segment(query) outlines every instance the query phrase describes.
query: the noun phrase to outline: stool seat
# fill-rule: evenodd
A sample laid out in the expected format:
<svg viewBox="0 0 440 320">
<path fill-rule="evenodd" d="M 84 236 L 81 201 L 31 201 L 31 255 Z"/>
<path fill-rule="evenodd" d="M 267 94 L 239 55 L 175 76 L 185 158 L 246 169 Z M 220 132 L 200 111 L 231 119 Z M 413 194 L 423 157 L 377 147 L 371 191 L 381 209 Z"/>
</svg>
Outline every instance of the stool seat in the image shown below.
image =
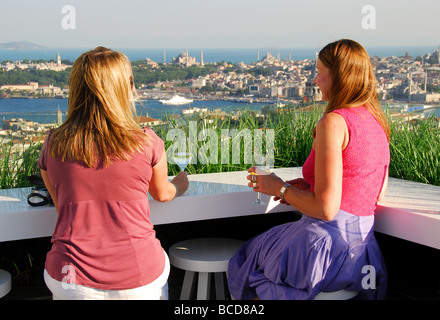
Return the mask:
<svg viewBox="0 0 440 320">
<path fill-rule="evenodd" d="M 185 300 L 189 299 L 193 286 L 194 277 L 195 273 L 199 273 L 197 297 L 198 300 L 204 300 L 209 297 L 210 275 L 214 273 L 216 288 L 217 298 L 225 299 L 223 273 L 227 273 L 229 261 L 243 243 L 243 241 L 233 239 L 221 238 L 198 238 L 179 242 L 171 246 L 169 250 L 169 254 L 170 264 L 178 268 L 186 271 L 180 299 Z"/>
<path fill-rule="evenodd" d="M 176 267 L 185 270 L 197 272 L 226 272 L 228 268 L 229 259 L 235 254 L 243 242 L 235 239 L 211 238 L 199 238 L 197 239 L 191 239 L 174 244 L 169 251 L 170 263 Z"/>
<path fill-rule="evenodd" d="M 8 272 L 4 270 L 0 269 L 0 298 L 8 294 L 12 287 L 11 280 L 11 274 Z"/>
<path fill-rule="evenodd" d="M 359 293 L 358 291 L 340 290 L 332 292 L 321 292 L 316 295 L 314 299 L 315 300 L 347 300 L 352 298 L 358 295 Z"/>
</svg>

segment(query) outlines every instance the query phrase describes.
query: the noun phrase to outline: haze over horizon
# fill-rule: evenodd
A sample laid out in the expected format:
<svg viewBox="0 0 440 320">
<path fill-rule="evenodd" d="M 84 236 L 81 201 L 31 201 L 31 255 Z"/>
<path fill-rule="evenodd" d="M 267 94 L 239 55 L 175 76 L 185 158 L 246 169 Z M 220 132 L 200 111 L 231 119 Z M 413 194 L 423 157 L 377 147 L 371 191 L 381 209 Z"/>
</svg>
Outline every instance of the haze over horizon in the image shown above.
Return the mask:
<svg viewBox="0 0 440 320">
<path fill-rule="evenodd" d="M 47 47 L 75 48 L 102 45 L 117 48 L 295 48 L 321 47 L 331 41 L 341 38 L 352 38 L 367 47 L 396 46 L 429 46 L 438 47 L 440 43 L 438 39 L 440 2 L 429 0 L 412 1 L 408 0 L 367 1 L 337 0 L 332 1 L 316 0 L 312 2 L 300 1 L 274 0 L 270 2 L 258 0 L 226 0 L 219 2 L 200 0 L 143 1 L 129 0 L 122 2 L 118 0 L 96 0 L 92 2 L 84 0 L 72 0 L 68 2 L 56 0 L 3 0 L 0 14 L 0 29 L 9 31 L 0 34 L 0 43 L 19 41 L 27 41 Z M 361 23 L 367 14 L 362 11 L 367 4 L 375 9 L 375 29 L 365 29 Z M 67 5 L 74 9 L 74 29 L 63 28 L 62 21 L 73 12 L 61 10 Z"/>
</svg>

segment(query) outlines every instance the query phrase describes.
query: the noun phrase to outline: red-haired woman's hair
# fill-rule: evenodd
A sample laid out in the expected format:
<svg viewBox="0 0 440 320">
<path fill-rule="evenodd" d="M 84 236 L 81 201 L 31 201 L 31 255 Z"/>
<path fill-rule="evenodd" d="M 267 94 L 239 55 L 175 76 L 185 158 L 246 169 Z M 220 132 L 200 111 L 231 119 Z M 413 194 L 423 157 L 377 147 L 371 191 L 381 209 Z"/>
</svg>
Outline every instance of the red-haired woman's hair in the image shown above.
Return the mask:
<svg viewBox="0 0 440 320">
<path fill-rule="evenodd" d="M 389 140 L 390 138 L 390 130 L 387 118 L 380 106 L 376 92 L 376 80 L 374 75 L 373 68 L 368 53 L 360 44 L 355 41 L 346 39 L 342 39 L 328 44 L 319 53 L 319 58 L 323 65 L 330 70 L 332 81 L 332 86 L 328 104 L 326 108 L 325 113 L 331 112 L 337 109 L 354 107 L 364 105 L 366 106 L 383 128 Z"/>
</svg>

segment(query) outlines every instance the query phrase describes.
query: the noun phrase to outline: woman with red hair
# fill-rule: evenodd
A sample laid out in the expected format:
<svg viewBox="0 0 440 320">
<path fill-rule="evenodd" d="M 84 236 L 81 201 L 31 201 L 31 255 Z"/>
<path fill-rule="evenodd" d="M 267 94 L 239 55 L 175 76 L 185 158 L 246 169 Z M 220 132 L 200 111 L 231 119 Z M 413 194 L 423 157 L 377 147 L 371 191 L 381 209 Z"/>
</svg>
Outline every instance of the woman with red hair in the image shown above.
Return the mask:
<svg viewBox="0 0 440 320">
<path fill-rule="evenodd" d="M 358 42 L 344 39 L 326 45 L 320 52 L 317 64 L 317 75 L 314 81 L 321 89 L 323 99 L 329 102 L 313 133 L 314 140 L 311 152 L 303 167 L 303 178 L 286 182 L 275 175 L 249 175 L 250 184 L 256 192 L 261 192 L 294 207 L 303 214 L 299 221 L 277 226 L 245 243 L 229 263 L 229 286 L 231 294 L 237 299 L 314 299 L 318 293 L 343 290 L 359 292 L 358 298 L 384 299 L 387 281 L 385 267 L 380 250 L 374 236 L 374 217 L 377 201 L 384 195 L 387 186 L 388 168 L 390 159 L 389 146 L 390 131 L 386 117 L 380 107 L 376 93 L 376 83 L 371 63 L 367 52 Z M 248 172 L 255 172 L 254 166 Z"/>
</svg>

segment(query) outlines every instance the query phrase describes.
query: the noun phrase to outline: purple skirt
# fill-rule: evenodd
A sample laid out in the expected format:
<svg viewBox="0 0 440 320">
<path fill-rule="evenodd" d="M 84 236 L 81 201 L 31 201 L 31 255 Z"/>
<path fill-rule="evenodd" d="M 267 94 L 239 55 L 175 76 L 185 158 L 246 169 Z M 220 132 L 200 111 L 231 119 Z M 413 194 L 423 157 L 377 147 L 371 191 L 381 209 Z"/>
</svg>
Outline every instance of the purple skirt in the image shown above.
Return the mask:
<svg viewBox="0 0 440 320">
<path fill-rule="evenodd" d="M 313 299 L 320 291 L 329 292 L 341 290 L 361 291 L 357 298 L 370 299 L 385 299 L 387 280 L 386 270 L 380 249 L 374 236 L 374 216 L 356 216 L 340 210 L 332 221 L 325 221 L 309 217 L 305 215 L 298 221 L 277 226 L 259 235 L 245 243 L 231 259 L 229 263 L 228 278 L 228 284 L 231 295 L 236 299 L 242 299 L 249 300 L 258 297 L 265 300 L 300 300 Z"/>
</svg>

